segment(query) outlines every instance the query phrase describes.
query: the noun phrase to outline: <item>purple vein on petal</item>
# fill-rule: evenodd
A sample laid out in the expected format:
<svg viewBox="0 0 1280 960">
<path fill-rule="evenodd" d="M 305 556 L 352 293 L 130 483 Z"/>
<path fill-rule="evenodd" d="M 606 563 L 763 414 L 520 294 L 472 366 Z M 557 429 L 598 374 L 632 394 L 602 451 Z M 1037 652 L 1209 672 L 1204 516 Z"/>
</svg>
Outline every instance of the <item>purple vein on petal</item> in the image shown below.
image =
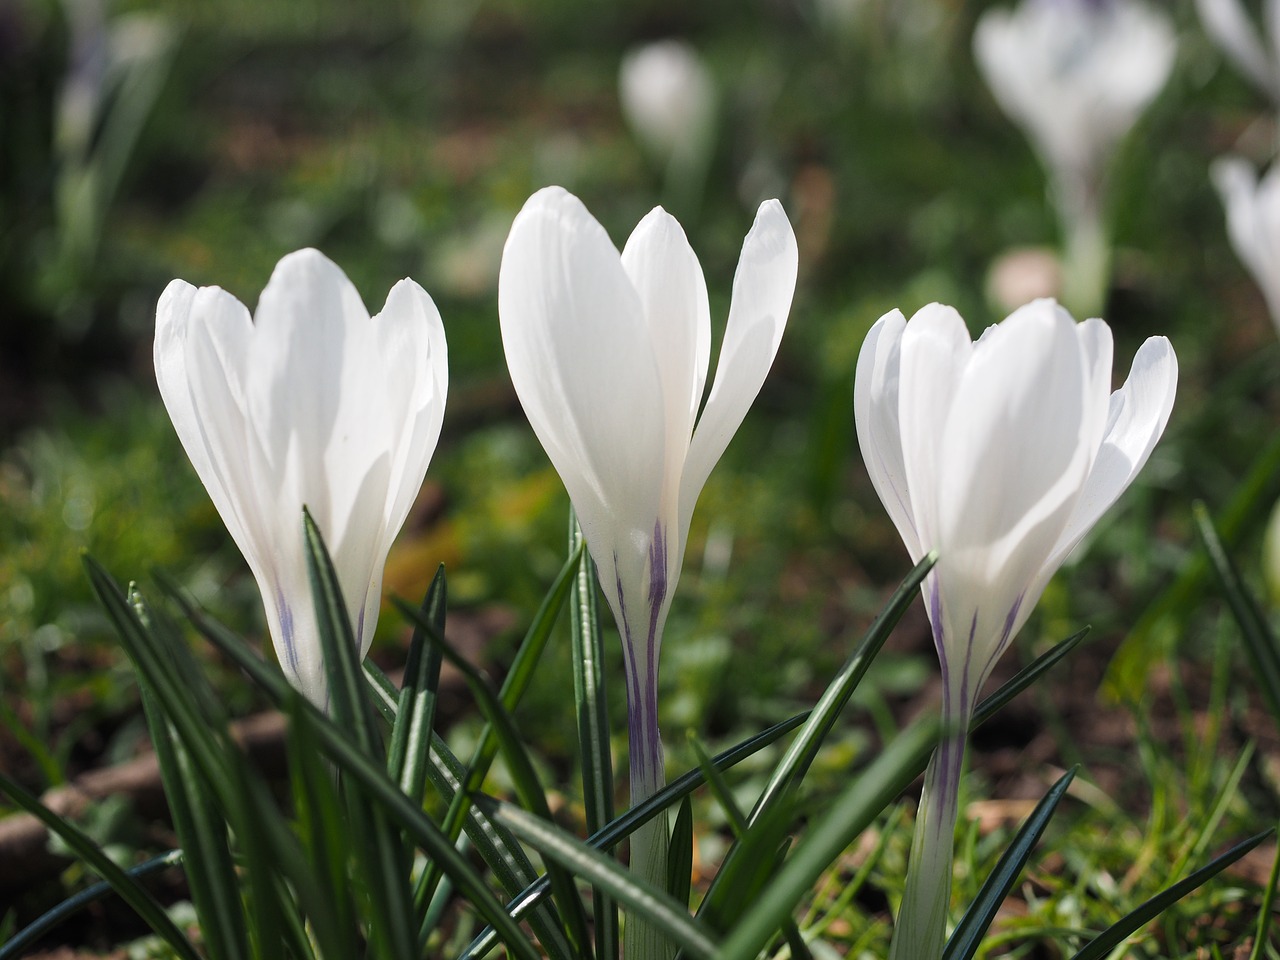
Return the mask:
<svg viewBox="0 0 1280 960">
<path fill-rule="evenodd" d="M 295 677 L 299 675 L 299 665 L 295 641 L 293 616 L 282 592 L 278 590 L 276 598 L 278 612 L 284 644 L 285 657 L 290 671 Z"/>
</svg>

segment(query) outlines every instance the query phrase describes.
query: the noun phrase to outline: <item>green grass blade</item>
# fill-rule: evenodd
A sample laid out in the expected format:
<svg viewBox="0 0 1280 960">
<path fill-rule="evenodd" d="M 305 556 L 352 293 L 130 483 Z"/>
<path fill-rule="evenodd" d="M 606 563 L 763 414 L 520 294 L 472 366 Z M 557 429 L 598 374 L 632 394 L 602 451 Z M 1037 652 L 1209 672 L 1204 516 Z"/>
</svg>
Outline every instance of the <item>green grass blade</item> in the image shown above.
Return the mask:
<svg viewBox="0 0 1280 960">
<path fill-rule="evenodd" d="M 535 815 L 549 822 L 552 818 L 545 794 L 529 756 L 518 734 L 514 720 L 506 707 L 488 685 L 477 669 L 448 644 L 427 620 L 401 603 L 401 610 L 422 630 L 427 638 L 463 676 L 506 760 L 507 767 L 520 800 Z M 589 951 L 591 942 L 584 905 L 569 874 L 549 864 L 548 873 L 555 901 L 560 909 L 571 942 L 579 952 Z M 472 766 L 463 787 L 469 791 L 479 788 L 476 768 Z M 540 653 L 543 643 L 535 645 Z"/>
<path fill-rule="evenodd" d="M 604 662 L 604 641 L 600 625 L 596 569 L 593 559 L 583 547 L 584 542 L 576 516 L 571 507 L 569 525 L 569 552 L 581 551 L 581 560 L 576 572 L 570 599 L 571 627 L 571 652 L 584 807 L 588 833 L 594 833 L 614 818 L 614 783 Z M 603 891 L 593 888 L 596 952 L 600 960 L 616 960 L 619 954 L 619 917 L 617 907 Z"/>
<path fill-rule="evenodd" d="M 39 820 L 52 833 L 58 836 L 85 864 L 102 878 L 148 925 L 161 938 L 184 960 L 201 960 L 190 942 L 167 915 L 164 909 L 140 883 L 113 862 L 89 837 L 68 821 L 51 811 L 14 781 L 0 772 L 0 791 L 8 795 L 12 802 Z"/>
<path fill-rule="evenodd" d="M 336 570 L 315 522 L 304 506 L 302 520 L 308 571 L 328 682 L 329 704 L 335 722 L 349 731 L 356 745 L 375 763 L 384 757 L 383 745 L 369 700 L 358 648 Z M 409 888 L 410 863 L 399 834 L 381 808 L 361 789 L 347 791 L 348 822 L 358 869 L 357 879 L 365 885 L 371 915 L 368 925 L 370 939 L 377 953 L 392 960 L 413 955 L 418 948 L 418 929 Z"/>
<path fill-rule="evenodd" d="M 1250 960 L 1264 960 L 1272 918 L 1272 914 L 1277 895 L 1277 887 L 1280 882 L 1280 848 L 1278 848 L 1273 863 L 1269 878 L 1260 903 L 1258 921 Z"/>
<path fill-rule="evenodd" d="M 534 669 L 551 635 L 556 620 L 569 595 L 580 558 L 581 548 L 565 564 L 541 604 L 519 647 L 498 695 L 498 700 L 507 711 L 513 710 L 526 690 Z M 491 724 L 486 724 L 473 753 L 463 790 L 457 793 L 444 818 L 442 828 L 451 841 L 456 842 L 462 831 L 466 813 L 470 808 L 471 794 L 479 790 L 498 751 L 499 741 Z M 440 878 L 440 872 L 433 863 L 423 875 L 414 894 L 415 906 L 421 913 L 432 898 Z M 425 629 L 426 621 L 399 599 L 393 600 L 410 621 L 429 638 L 444 638 L 439 631 Z"/>
<path fill-rule="evenodd" d="M 397 718 L 393 726 L 388 759 L 389 772 L 407 795 L 421 804 L 425 793 L 431 739 L 442 658 L 440 652 L 428 643 L 420 630 L 415 629 L 411 640 L 402 685 L 397 702 Z M 422 604 L 421 613 L 443 635 L 445 630 L 447 590 L 443 564 L 438 570 Z"/>
<path fill-rule="evenodd" d="M 919 587 L 938 559 L 936 553 L 929 553 L 906 577 L 868 630 L 866 635 L 816 703 L 807 722 L 775 769 L 749 817 L 749 822 L 755 822 L 789 786 L 801 782 L 837 718 L 891 632 L 918 594 Z"/>
<path fill-rule="evenodd" d="M 709 960 L 716 956 L 716 944 L 704 928 L 688 915 L 686 908 L 664 891 L 658 890 L 633 875 L 615 860 L 556 826 L 515 806 L 488 797 L 481 797 L 476 800 L 497 821 L 508 827 L 519 837 L 542 852 L 545 858 L 556 861 L 575 875 L 603 889 L 622 905 L 653 924 L 671 941 L 692 956 Z"/>
<path fill-rule="evenodd" d="M 1228 866 L 1232 864 L 1274 833 L 1273 829 L 1262 832 L 1239 843 L 1197 871 L 1148 900 L 1111 926 L 1073 956 L 1072 960 L 1102 960 L 1134 933 L 1180 899 L 1201 886 Z"/>
<path fill-rule="evenodd" d="M 998 910 L 1012 888 L 1077 772 L 1078 767 L 1073 767 L 1053 785 L 1020 828 L 1010 844 L 984 882 L 979 892 L 954 930 L 943 951 L 943 960 L 971 960 L 976 954 L 986 933 Z"/>
<path fill-rule="evenodd" d="M 814 825 L 759 899 L 754 909 L 744 916 L 722 945 L 718 960 L 753 960 L 783 928 L 796 906 L 809 892 L 820 875 L 914 778 L 926 762 L 938 739 L 938 722 L 932 719 L 917 723 L 896 737 L 867 769 L 859 774 L 850 786 L 838 796 L 828 813 Z"/>
<path fill-rule="evenodd" d="M 1029 687 L 1073 650 L 1087 635 L 1090 630 L 1087 626 L 1056 645 L 1019 672 L 976 706 L 969 730 L 975 729 L 985 723 L 1017 695 Z"/>
<path fill-rule="evenodd" d="M 185 853 L 187 878 L 205 946 L 212 960 L 238 960 L 249 957 L 249 943 L 240 893 L 240 884 L 230 848 L 225 813 L 215 801 L 216 793 L 200 771 L 145 680 L 140 680 L 142 705 L 151 736 L 171 817 Z M 135 591 L 131 602 L 138 621 L 173 653 L 176 660 L 191 660 L 180 634 L 169 620 L 159 617 Z M 192 690 L 206 688 L 204 677 L 192 677 Z"/>
<path fill-rule="evenodd" d="M 11 936 L 6 939 L 4 930 L 0 928 L 0 960 L 15 960 L 28 948 L 79 910 L 114 893 L 114 886 L 104 881 L 100 881 L 63 901 Z M 164 870 L 185 864 L 182 849 L 175 849 L 151 859 L 125 871 L 130 878 L 138 880 Z"/>
<path fill-rule="evenodd" d="M 196 768 L 156 700 L 143 683 L 142 701 L 156 754 L 168 807 L 186 859 L 186 873 L 192 901 L 199 919 L 204 945 L 212 960 L 248 958 L 249 944 L 235 863 L 230 851 L 225 814 L 215 803 L 212 789 Z"/>
<path fill-rule="evenodd" d="M 305 848 L 316 890 L 316 903 L 311 911 L 313 935 L 322 957 L 354 957 L 359 955 L 358 929 L 349 873 L 351 854 L 348 846 L 346 818 L 330 768 L 322 753 L 313 728 L 300 704 L 302 696 L 294 691 L 286 706 L 289 719 L 286 744 L 297 834 Z"/>
<path fill-rule="evenodd" d="M 667 864 L 668 872 L 667 889 L 674 900 L 687 907 L 691 891 L 694 837 L 691 799 L 687 795 L 681 802 L 674 822 L 668 851 Z"/>
<path fill-rule="evenodd" d="M 484 922 L 493 926 L 513 956 L 526 960 L 539 960 L 538 955 L 520 929 L 489 890 L 484 880 L 459 853 L 420 807 L 412 803 L 387 776 L 385 769 L 375 765 L 350 741 L 349 734 L 305 701 L 298 705 L 312 723 L 321 747 L 337 766 L 356 779 L 442 870 L 473 906 Z M 201 633 L 215 646 L 246 672 L 271 700 L 281 707 L 290 700 L 292 688 L 278 667 L 263 660 L 239 637 L 203 613 L 178 589 L 169 583 L 165 588 Z M 380 688 L 379 672 L 366 669 L 364 673 L 371 691 Z M 387 712 L 394 720 L 394 706 L 388 706 Z"/>
<path fill-rule="evenodd" d="M 538 879 L 538 873 L 513 834 L 474 807 L 469 810 L 464 828 L 473 845 L 490 867 L 509 897 L 516 897 Z M 466 768 L 438 735 L 433 734 L 431 756 L 428 772 L 434 787 L 447 804 L 451 801 L 466 774 Z M 574 952 L 554 911 L 542 905 L 527 918 L 550 960 L 571 960 Z"/>
<path fill-rule="evenodd" d="M 1204 546 L 1211 566 L 1241 631 L 1247 653 L 1257 673 L 1257 683 L 1275 718 L 1280 722 L 1280 644 L 1255 597 L 1244 583 L 1235 565 L 1227 553 L 1204 504 L 1198 501 L 1193 504 L 1193 516 L 1198 534 Z"/>
<path fill-rule="evenodd" d="M 173 653 L 161 647 L 152 633 L 141 620 L 118 583 L 91 557 L 84 555 L 83 560 L 92 586 L 117 631 L 128 655 L 160 703 L 168 720 L 173 724 L 193 759 L 218 795 L 224 809 L 229 809 L 232 802 L 230 783 L 231 774 L 226 765 L 225 731 L 197 710 L 184 679 L 175 672 Z"/>
<path fill-rule="evenodd" d="M 637 828 L 663 810 L 686 797 L 705 782 L 702 770 L 694 769 L 677 778 L 640 805 L 625 812 L 601 830 L 587 838 L 586 843 L 595 849 L 610 850 Z M 800 714 L 774 725 L 717 755 L 712 762 L 720 769 L 727 769 L 756 753 L 803 723 L 808 714 Z M 543 900 L 549 892 L 549 882 L 543 876 L 508 904 L 507 909 L 513 918 L 520 919 Z M 458 960 L 479 960 L 498 942 L 493 931 L 484 930 L 470 943 Z"/>
<path fill-rule="evenodd" d="M 1197 604 L 1209 573 L 1207 561 L 1194 555 L 1183 565 L 1173 583 L 1151 602 L 1113 656 L 1103 682 L 1103 689 L 1113 696 L 1136 701 L 1145 685 L 1149 665 L 1156 653 L 1155 646 L 1159 628 L 1170 620 L 1182 617 Z M 1263 522 L 1255 516 L 1275 500 L 1274 492 L 1280 473 L 1280 434 L 1276 434 L 1259 455 L 1221 513 L 1217 526 L 1226 547 L 1233 546 L 1252 521 Z"/>
</svg>

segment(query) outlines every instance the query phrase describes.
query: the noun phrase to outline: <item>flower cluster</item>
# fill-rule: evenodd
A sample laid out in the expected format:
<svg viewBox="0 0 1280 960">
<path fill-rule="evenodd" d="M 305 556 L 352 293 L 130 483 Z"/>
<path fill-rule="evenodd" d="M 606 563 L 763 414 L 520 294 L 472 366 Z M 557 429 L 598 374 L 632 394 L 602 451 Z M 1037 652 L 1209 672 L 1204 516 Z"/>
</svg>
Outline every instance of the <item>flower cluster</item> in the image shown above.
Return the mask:
<svg viewBox="0 0 1280 960">
<path fill-rule="evenodd" d="M 1143 466 L 1170 416 L 1178 368 L 1168 340 L 1153 337 L 1140 348 L 1125 386 L 1111 393 L 1112 339 L 1101 319 L 1076 324 L 1058 304 L 1043 299 L 1024 307 L 974 341 L 957 312 L 935 303 L 908 321 L 896 310 L 882 317 L 865 339 L 856 372 L 854 420 L 869 475 L 914 560 L 936 550 L 941 558 L 923 586 L 945 682 L 943 711 L 955 726 L 932 763 L 921 815 L 938 836 L 914 856 L 895 955 L 933 956 L 940 945 L 965 728 L 979 688 L 1034 606 L 1049 577 Z M 743 244 L 714 382 L 707 391 L 711 336 L 709 300 L 701 267 L 679 224 L 659 207 L 641 220 L 620 252 L 577 197 L 551 186 L 531 196 L 512 224 L 499 276 L 499 318 L 511 379 L 531 425 L 568 490 L 623 640 L 630 724 L 632 800 L 647 798 L 665 781 L 656 692 L 661 640 L 699 493 L 763 385 L 779 348 L 797 280 L 798 245 L 780 203 L 764 202 Z M 448 379 L 443 323 L 430 297 L 409 279 L 394 286 L 380 315 L 370 317 L 347 277 L 316 250 L 285 256 L 264 291 L 254 317 L 225 291 L 173 281 L 158 306 L 154 360 L 160 391 L 189 457 L 258 581 L 278 658 L 291 680 L 317 705 L 328 701 L 299 523 L 308 508 L 329 544 L 362 653 L 377 619 L 384 558 L 419 488 L 441 430 Z M 659 884 L 665 876 L 666 827 L 659 818 L 632 837 L 632 867 Z M 637 940 L 634 956 L 661 956 L 661 946 Z"/>
</svg>

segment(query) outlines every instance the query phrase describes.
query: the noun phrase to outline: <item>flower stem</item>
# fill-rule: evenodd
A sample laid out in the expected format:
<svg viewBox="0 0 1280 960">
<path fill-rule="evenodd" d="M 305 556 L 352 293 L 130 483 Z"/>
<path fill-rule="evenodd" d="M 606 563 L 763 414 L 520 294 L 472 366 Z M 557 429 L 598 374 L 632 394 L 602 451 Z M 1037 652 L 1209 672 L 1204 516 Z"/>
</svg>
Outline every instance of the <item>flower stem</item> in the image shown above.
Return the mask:
<svg viewBox="0 0 1280 960">
<path fill-rule="evenodd" d="M 1062 302 L 1075 317 L 1085 318 L 1099 316 L 1104 310 L 1110 285 L 1112 251 L 1100 198 L 1095 191 L 1077 190 L 1073 193 L 1060 188 L 1059 213 L 1064 234 L 1062 289 Z"/>
<path fill-rule="evenodd" d="M 662 744 L 658 725 L 656 670 L 629 670 L 628 703 L 630 755 L 630 790 L 632 807 L 646 800 L 664 786 L 666 781 Z M 633 832 L 630 839 L 630 869 L 637 876 L 658 889 L 665 890 L 667 886 L 667 858 L 669 839 L 667 815 L 665 811 Z M 641 917 L 630 914 L 623 929 L 625 960 L 666 960 L 674 954 L 673 947 L 660 930 Z"/>
<path fill-rule="evenodd" d="M 913 838 L 904 894 L 892 938 L 889 960 L 938 960 L 942 955 L 950 897 L 959 789 L 965 754 L 970 708 L 962 702 L 955 711 L 948 696 L 944 704 L 944 725 L 943 738 L 933 754 L 926 772 Z"/>
</svg>

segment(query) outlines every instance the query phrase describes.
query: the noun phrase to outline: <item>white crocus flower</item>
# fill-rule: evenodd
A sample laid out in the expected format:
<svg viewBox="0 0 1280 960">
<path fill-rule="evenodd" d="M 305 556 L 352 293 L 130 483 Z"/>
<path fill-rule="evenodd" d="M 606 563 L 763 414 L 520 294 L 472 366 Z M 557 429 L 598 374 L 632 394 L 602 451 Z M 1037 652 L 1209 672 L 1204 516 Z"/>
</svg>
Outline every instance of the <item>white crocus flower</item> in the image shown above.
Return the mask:
<svg viewBox="0 0 1280 960">
<path fill-rule="evenodd" d="M 447 389 L 447 350 L 441 318 L 431 298 L 413 280 L 402 280 L 391 291 L 381 314 L 371 318 L 353 285 L 336 265 L 315 250 L 302 250 L 281 259 L 262 294 L 254 319 L 236 298 L 216 286 L 198 288 L 178 279 L 169 284 L 158 303 L 154 352 L 157 380 L 164 403 L 190 459 L 258 583 L 278 660 L 293 684 L 318 706 L 327 704 L 327 687 L 304 551 L 301 511 L 307 506 L 330 549 L 362 655 L 369 648 L 379 611 L 382 575 L 387 553 L 419 490 L 441 429 Z"/>
<path fill-rule="evenodd" d="M 633 48 L 623 56 L 619 73 L 619 95 L 623 115 L 650 158 L 663 173 L 667 192 L 674 195 L 683 203 L 692 204 L 699 196 L 714 147 L 718 106 L 717 86 L 709 67 L 695 48 L 684 40 L 666 39 Z"/>
<path fill-rule="evenodd" d="M 621 254 L 581 201 L 557 186 L 535 193 L 515 218 L 504 252 L 498 284 L 501 332 L 512 381 L 532 427 L 564 483 L 576 511 L 602 587 L 623 636 L 630 726 L 632 802 L 648 796 L 663 783 L 662 750 L 657 723 L 657 669 L 663 626 L 681 569 L 692 512 L 706 479 L 745 416 L 775 357 L 789 312 L 797 274 L 798 248 L 788 220 L 778 201 L 764 202 L 742 247 L 717 373 L 700 418 L 711 340 L 708 297 L 701 267 L 678 222 L 659 207 L 638 223 Z M 645 857 L 643 837 L 633 841 L 633 864 Z"/>
<path fill-rule="evenodd" d="M 940 955 L 948 897 L 957 796 L 967 728 L 980 687 L 1032 610 L 1055 570 L 1142 468 L 1167 423 L 1176 389 L 1177 361 L 1168 339 L 1154 336 L 1140 347 L 1125 385 L 1112 394 L 1112 338 L 1108 326 L 1097 318 L 1077 325 L 1053 300 L 1038 300 L 1018 310 L 975 342 L 954 309 L 933 303 L 908 321 L 896 310 L 882 317 L 868 334 L 860 354 L 855 385 L 855 420 L 861 450 L 874 486 L 915 561 L 936 550 L 940 558 L 922 587 L 942 669 L 945 734 L 929 768 L 906 893 L 894 940 L 893 957 L 926 960 Z"/>
<path fill-rule="evenodd" d="M 1196 8 L 1206 32 L 1232 63 L 1234 67 L 1277 105 L 1280 105 L 1280 0 L 1264 0 L 1262 21 L 1265 28 L 1265 45 L 1240 0 L 1196 0 Z"/>
<path fill-rule="evenodd" d="M 1246 266 L 1264 295 L 1273 324 L 1280 330 L 1280 166 L 1274 165 L 1260 178 L 1248 160 L 1235 156 L 1218 159 L 1212 166 L 1211 174 L 1225 208 L 1229 238 L 1237 255 Z"/>
<path fill-rule="evenodd" d="M 973 38 L 977 63 L 998 103 L 1026 132 L 1049 173 L 1066 240 L 1067 268 L 1065 294 L 1069 302 L 1088 311 L 1102 307 L 1108 277 L 1110 252 L 1102 214 L 1103 180 L 1112 152 L 1167 81 L 1176 55 L 1176 37 L 1167 17 L 1138 0 L 1025 0 L 1013 10 L 991 9 L 980 18 Z"/>
</svg>

